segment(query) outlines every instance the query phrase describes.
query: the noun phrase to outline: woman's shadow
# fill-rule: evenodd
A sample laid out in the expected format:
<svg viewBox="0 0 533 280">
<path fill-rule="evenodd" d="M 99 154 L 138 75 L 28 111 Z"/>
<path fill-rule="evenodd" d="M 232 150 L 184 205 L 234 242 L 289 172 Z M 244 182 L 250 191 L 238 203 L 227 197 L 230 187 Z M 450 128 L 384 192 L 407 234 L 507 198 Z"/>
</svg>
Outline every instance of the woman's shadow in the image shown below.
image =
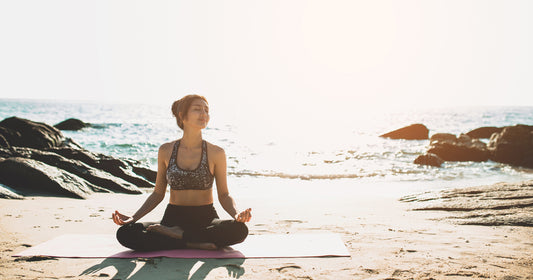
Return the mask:
<svg viewBox="0 0 533 280">
<path fill-rule="evenodd" d="M 105 269 L 106 272 L 111 270 L 105 268 L 112 267 L 116 268 L 116 274 L 109 279 L 119 280 L 157 279 L 159 280 L 168 279 L 180 279 L 200 280 L 205 279 L 212 270 L 222 267 L 227 269 L 228 276 L 238 279 L 245 273 L 245 269 L 241 266 L 244 262 L 245 258 L 231 259 L 190 259 L 168 258 L 163 257 L 159 258 L 149 258 L 129 259 L 107 258 L 100 263 L 91 267 L 82 272 L 81 275 L 107 276 L 106 273 L 97 274 Z"/>
</svg>

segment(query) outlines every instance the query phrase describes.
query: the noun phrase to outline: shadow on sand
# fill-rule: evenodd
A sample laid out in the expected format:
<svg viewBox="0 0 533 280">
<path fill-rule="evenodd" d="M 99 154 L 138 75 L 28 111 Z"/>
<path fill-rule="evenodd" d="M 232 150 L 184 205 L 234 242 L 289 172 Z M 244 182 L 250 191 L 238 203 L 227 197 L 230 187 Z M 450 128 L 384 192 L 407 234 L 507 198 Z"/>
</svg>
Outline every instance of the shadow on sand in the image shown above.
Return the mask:
<svg viewBox="0 0 533 280">
<path fill-rule="evenodd" d="M 170 279 L 176 280 L 181 279 L 200 280 L 205 279 L 212 270 L 219 268 L 226 268 L 229 277 L 237 279 L 241 277 L 245 272 L 244 268 L 241 266 L 245 259 L 189 259 L 167 258 L 162 257 L 160 258 L 119 259 L 115 258 L 105 258 L 102 262 L 91 267 L 82 272 L 81 275 L 90 275 L 104 277 L 110 276 L 109 279 L 120 280 L 157 279 L 159 280 Z M 113 268 L 117 271 L 115 275 L 109 275 L 112 270 L 108 268 Z"/>
</svg>

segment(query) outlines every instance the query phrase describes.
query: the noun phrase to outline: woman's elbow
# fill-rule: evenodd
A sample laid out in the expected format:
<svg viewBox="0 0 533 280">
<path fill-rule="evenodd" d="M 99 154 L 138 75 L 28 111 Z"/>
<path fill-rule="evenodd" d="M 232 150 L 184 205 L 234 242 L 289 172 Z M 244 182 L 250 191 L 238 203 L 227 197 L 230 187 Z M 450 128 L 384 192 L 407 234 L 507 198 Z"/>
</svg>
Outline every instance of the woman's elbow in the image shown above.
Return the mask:
<svg viewBox="0 0 533 280">
<path fill-rule="evenodd" d="M 219 202 L 223 202 L 224 201 L 230 197 L 229 193 L 220 193 L 219 195 L 218 193 L 218 198 Z"/>
<path fill-rule="evenodd" d="M 153 191 L 151 196 L 155 199 L 160 202 L 164 199 L 165 195 L 165 191 L 159 191 L 155 190 Z"/>
</svg>

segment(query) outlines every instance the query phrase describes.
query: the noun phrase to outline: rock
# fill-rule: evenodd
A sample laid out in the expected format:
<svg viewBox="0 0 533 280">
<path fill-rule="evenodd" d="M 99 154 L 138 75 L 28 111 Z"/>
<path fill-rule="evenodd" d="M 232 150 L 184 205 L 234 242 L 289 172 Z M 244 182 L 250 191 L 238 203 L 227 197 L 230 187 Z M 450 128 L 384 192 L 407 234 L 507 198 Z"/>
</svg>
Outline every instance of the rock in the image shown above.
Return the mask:
<svg viewBox="0 0 533 280">
<path fill-rule="evenodd" d="M 472 140 L 469 136 L 463 134 L 455 141 L 435 141 L 431 142 L 430 147 L 427 153 L 431 153 L 436 155 L 442 159 L 446 161 L 473 161 L 478 162 L 487 161 L 489 158 L 489 152 L 486 147 L 486 144 L 476 139 Z"/>
<path fill-rule="evenodd" d="M 18 136 L 13 135 L 13 133 L 17 133 L 9 129 L 0 126 L 0 148 L 10 148 L 11 146 L 8 139 L 11 139 Z"/>
<path fill-rule="evenodd" d="M 10 142 L 14 142 L 21 138 L 21 136 L 18 132 L 8 128 L 1 126 L 0 127 L 0 147 L 6 148 L 10 148 L 11 146 Z"/>
<path fill-rule="evenodd" d="M 412 125 L 395 130 L 391 132 L 386 133 L 379 136 L 381 137 L 393 139 L 419 140 L 424 140 L 428 139 L 429 129 L 428 131 L 427 127 L 422 124 L 412 124 Z"/>
<path fill-rule="evenodd" d="M 97 167 L 99 163 L 99 159 L 97 155 L 96 154 L 89 151 L 82 149 L 66 148 L 62 147 L 64 148 L 53 148 L 47 149 L 47 151 L 56 153 L 57 154 L 61 155 L 69 159 L 78 160 L 87 164 L 94 167 Z"/>
<path fill-rule="evenodd" d="M 55 125 L 53 126 L 56 128 L 60 130 L 64 130 L 75 131 L 80 130 L 87 127 L 91 127 L 91 124 L 87 123 L 84 122 L 78 119 L 72 118 L 70 118 L 66 120 Z"/>
<path fill-rule="evenodd" d="M 132 171 L 136 174 L 140 176 L 153 183 L 155 183 L 157 175 L 157 172 L 147 168 L 135 166 L 132 166 Z"/>
<path fill-rule="evenodd" d="M 55 167 L 27 158 L 11 157 L 0 162 L 0 183 L 7 185 L 18 192 L 25 194 L 40 194 L 78 198 L 86 198 L 89 194 L 93 193 L 93 190 L 99 188 L 72 174 Z"/>
<path fill-rule="evenodd" d="M 138 162 L 130 160 L 123 160 L 100 154 L 96 154 L 85 150 L 70 138 L 65 138 L 59 130 L 46 124 L 13 117 L 0 121 L 0 183 L 4 183 L 8 188 L 1 187 L 0 198 L 15 197 L 18 193 L 22 195 L 35 193 L 83 198 L 94 192 L 117 192 L 133 194 L 144 193 L 139 187 L 152 188 L 155 186 L 150 182 L 155 182 L 156 172 L 140 166 Z M 149 182 L 142 177 L 148 178 Z M 7 192 L 13 190 L 16 192 Z"/>
<path fill-rule="evenodd" d="M 430 139 L 430 142 L 439 141 L 450 141 L 454 142 L 458 140 L 457 139 L 456 135 L 448 133 L 437 133 L 433 135 L 432 135 Z"/>
<path fill-rule="evenodd" d="M 423 165 L 427 165 L 431 166 L 440 167 L 443 163 L 444 162 L 441 158 L 434 154 L 430 153 L 427 154 L 418 156 L 415 160 L 414 163 L 416 164 Z"/>
<path fill-rule="evenodd" d="M 28 148 L 15 148 L 14 151 L 18 157 L 24 157 L 33 159 L 49 165 L 54 166 L 70 173 L 76 175 L 97 186 L 101 189 L 97 190 L 103 192 L 109 191 L 132 194 L 139 194 L 144 193 L 138 187 L 120 178 L 114 176 L 104 171 L 97 169 L 77 160 L 72 160 L 55 153 Z"/>
<path fill-rule="evenodd" d="M 53 148 L 47 150 L 59 154 L 69 159 L 78 160 L 86 164 L 95 168 L 100 169 L 120 178 L 137 186 L 143 188 L 153 188 L 154 185 L 134 173 L 131 167 L 127 162 L 108 156 L 101 154 L 96 154 L 86 150 L 81 150 L 70 148 Z"/>
<path fill-rule="evenodd" d="M 3 159 L 7 158 L 12 157 L 14 156 L 12 148 L 10 149 L 0 147 L 0 161 L 3 157 Z"/>
<path fill-rule="evenodd" d="M 533 126 L 520 125 L 505 127 L 501 133 L 493 134 L 489 141 L 488 148 L 490 152 L 490 159 L 497 162 L 509 164 L 522 167 L 533 168 Z"/>
<path fill-rule="evenodd" d="M 62 146 L 65 138 L 60 131 L 49 125 L 15 117 L 11 117 L 3 120 L 0 124 L 0 127 L 3 127 L 0 132 L 10 146 L 28 147 L 32 148 L 41 149 Z"/>
<path fill-rule="evenodd" d="M 468 225 L 501 226 L 522 226 L 533 227 L 533 181 L 527 181 L 519 183 L 499 183 L 493 185 L 444 190 L 436 192 L 427 192 L 403 197 L 399 200 L 413 204 L 412 210 L 421 211 L 449 211 L 451 216 L 441 218 L 461 224 Z"/>
<path fill-rule="evenodd" d="M 500 133 L 503 129 L 503 127 L 481 127 L 470 131 L 467 133 L 466 134 L 472 138 L 478 139 L 483 138 L 489 139 L 492 135 L 494 133 Z"/>
<path fill-rule="evenodd" d="M 0 184 L 0 198 L 9 199 L 23 199 L 23 197 L 12 191 L 6 186 L 2 184 Z"/>
</svg>

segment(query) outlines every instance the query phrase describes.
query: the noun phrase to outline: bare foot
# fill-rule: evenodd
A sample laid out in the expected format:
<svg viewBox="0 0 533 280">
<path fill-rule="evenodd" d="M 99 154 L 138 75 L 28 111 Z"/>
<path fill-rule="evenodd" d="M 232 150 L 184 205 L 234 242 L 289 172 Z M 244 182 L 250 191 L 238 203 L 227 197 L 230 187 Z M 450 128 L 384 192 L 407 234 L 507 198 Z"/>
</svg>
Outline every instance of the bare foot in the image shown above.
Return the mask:
<svg viewBox="0 0 533 280">
<path fill-rule="evenodd" d="M 193 249 L 211 250 L 216 250 L 219 248 L 213 243 L 187 243 L 187 247 Z"/>
<path fill-rule="evenodd" d="M 160 224 L 156 224 L 148 226 L 147 231 L 157 232 L 161 234 L 169 236 L 173 238 L 182 239 L 183 237 L 183 232 L 184 232 L 180 227 L 176 226 L 172 227 L 168 227 Z"/>
</svg>

